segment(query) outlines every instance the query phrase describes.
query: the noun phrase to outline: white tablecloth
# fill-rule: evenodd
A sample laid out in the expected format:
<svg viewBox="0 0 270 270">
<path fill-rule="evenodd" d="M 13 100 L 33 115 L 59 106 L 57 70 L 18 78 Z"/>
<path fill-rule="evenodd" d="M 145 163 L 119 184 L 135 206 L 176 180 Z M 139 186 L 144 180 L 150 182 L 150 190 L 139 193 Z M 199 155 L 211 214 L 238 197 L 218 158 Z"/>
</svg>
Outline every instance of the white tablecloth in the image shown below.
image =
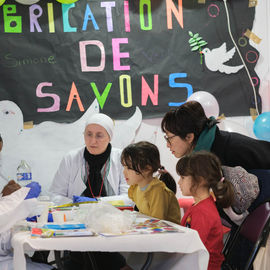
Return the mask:
<svg viewBox="0 0 270 270">
<path fill-rule="evenodd" d="M 101 236 L 79 237 L 53 238 L 42 238 L 32 239 L 29 232 L 18 232 L 13 235 L 12 240 L 12 244 L 14 251 L 14 270 L 26 270 L 26 266 L 24 253 L 28 251 L 39 250 L 61 250 L 84 251 L 104 251 L 135 252 L 162 252 L 167 253 L 168 256 L 163 259 L 163 266 L 160 266 L 160 269 L 172 269 L 206 270 L 208 265 L 209 255 L 206 249 L 202 243 L 197 232 L 188 228 L 180 227 L 183 232 L 175 233 L 146 234 L 134 235 L 130 235 L 107 237 Z"/>
</svg>

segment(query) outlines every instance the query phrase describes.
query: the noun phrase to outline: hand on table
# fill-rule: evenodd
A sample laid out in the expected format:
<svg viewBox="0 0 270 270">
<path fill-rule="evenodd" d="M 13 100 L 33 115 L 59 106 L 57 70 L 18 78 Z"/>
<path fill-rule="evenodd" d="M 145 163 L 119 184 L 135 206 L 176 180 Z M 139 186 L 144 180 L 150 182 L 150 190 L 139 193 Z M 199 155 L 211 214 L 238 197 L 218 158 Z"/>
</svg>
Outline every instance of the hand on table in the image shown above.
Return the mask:
<svg viewBox="0 0 270 270">
<path fill-rule="evenodd" d="M 2 196 L 6 196 L 11 194 L 21 188 L 21 186 L 13 180 L 10 180 L 6 186 L 5 185 L 2 191 Z"/>
<path fill-rule="evenodd" d="M 77 203 L 91 201 L 95 201 L 98 199 L 92 198 L 81 196 L 77 196 L 73 195 L 73 203 Z"/>
<path fill-rule="evenodd" d="M 38 182 L 34 182 L 34 181 L 32 182 L 25 186 L 31 189 L 30 190 L 26 196 L 25 199 L 37 198 L 41 192 L 41 187 L 39 183 Z"/>
</svg>

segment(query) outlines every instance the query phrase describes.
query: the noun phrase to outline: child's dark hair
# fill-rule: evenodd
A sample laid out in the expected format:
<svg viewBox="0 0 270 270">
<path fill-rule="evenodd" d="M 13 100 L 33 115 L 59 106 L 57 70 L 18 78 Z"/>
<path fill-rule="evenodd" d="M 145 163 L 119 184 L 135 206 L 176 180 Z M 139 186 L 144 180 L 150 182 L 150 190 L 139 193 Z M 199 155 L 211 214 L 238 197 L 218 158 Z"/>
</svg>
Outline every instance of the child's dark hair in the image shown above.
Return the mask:
<svg viewBox="0 0 270 270">
<path fill-rule="evenodd" d="M 152 170 L 152 173 L 159 171 L 160 175 L 159 179 L 164 182 L 169 189 L 176 193 L 176 185 L 175 181 L 171 175 L 166 171 L 165 171 L 163 166 L 161 166 L 160 161 L 160 154 L 157 146 L 149 142 L 145 141 L 141 141 L 133 144 L 128 145 L 122 152 L 121 157 L 121 162 L 123 166 L 127 166 L 130 169 L 135 171 L 140 174 L 145 170 Z"/>
<path fill-rule="evenodd" d="M 193 184 L 191 188 L 191 193 L 196 192 L 196 188 L 201 184 L 202 178 L 206 181 L 205 186 L 210 189 L 211 188 L 216 198 L 217 205 L 223 208 L 226 208 L 232 205 L 234 200 L 234 192 L 232 184 L 230 182 L 223 178 L 221 164 L 217 156 L 210 152 L 204 151 L 200 151 L 198 152 L 194 152 L 190 154 L 185 156 L 178 161 L 176 168 L 177 173 L 181 176 L 191 176 L 193 180 Z"/>
</svg>

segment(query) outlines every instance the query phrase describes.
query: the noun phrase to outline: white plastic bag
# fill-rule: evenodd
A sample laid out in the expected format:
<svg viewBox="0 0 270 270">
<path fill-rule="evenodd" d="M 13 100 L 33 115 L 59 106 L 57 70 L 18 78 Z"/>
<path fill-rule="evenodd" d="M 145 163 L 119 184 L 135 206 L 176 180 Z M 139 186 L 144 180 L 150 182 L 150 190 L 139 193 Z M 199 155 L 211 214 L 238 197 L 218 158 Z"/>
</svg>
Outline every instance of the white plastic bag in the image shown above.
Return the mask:
<svg viewBox="0 0 270 270">
<path fill-rule="evenodd" d="M 97 203 L 93 203 L 85 205 L 76 213 L 76 219 L 85 224 L 89 228 L 97 233 L 107 233 L 118 234 L 126 232 L 130 229 L 135 217 L 130 211 L 122 211 L 118 209 L 110 204 L 105 202 L 99 202 Z"/>
</svg>

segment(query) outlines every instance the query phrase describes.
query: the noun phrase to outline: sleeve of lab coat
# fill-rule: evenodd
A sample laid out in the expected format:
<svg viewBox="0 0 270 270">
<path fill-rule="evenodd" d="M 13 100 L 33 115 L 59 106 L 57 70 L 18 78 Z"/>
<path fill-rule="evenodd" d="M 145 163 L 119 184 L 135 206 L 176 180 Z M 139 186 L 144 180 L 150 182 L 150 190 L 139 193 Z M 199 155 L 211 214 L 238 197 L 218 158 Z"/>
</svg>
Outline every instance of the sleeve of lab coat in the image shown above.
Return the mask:
<svg viewBox="0 0 270 270">
<path fill-rule="evenodd" d="M 5 256 L 9 254 L 11 250 L 11 230 L 7 230 L 9 231 L 3 232 L 0 234 L 0 256 Z"/>
<path fill-rule="evenodd" d="M 10 230 L 15 223 L 26 218 L 31 212 L 35 207 L 37 203 L 37 199 L 36 198 L 24 200 L 29 191 L 29 188 L 23 187 L 9 195 L 0 198 L 0 255 L 7 255 L 11 247 L 10 242 L 11 234 Z"/>
<path fill-rule="evenodd" d="M 59 204 L 63 204 L 68 203 L 72 201 L 68 196 L 68 188 L 70 176 L 71 164 L 69 156 L 65 156 L 61 161 L 53 180 L 49 190 L 51 193 L 51 198 L 54 203 Z"/>
<path fill-rule="evenodd" d="M 24 199 L 27 194 L 28 194 L 29 190 L 29 188 L 24 187 L 14 192 L 10 195 L 2 197 L 0 200 L 0 233 L 4 232 L 8 230 L 18 221 L 24 219 L 32 212 L 35 207 L 37 203 L 37 199 L 36 198 L 25 200 Z"/>
<path fill-rule="evenodd" d="M 68 156 L 65 156 L 61 161 L 59 166 L 57 170 L 50 188 L 50 193 L 51 191 L 54 195 L 55 194 L 67 197 L 68 195 L 68 179 L 70 178 L 69 174 L 70 168 L 71 170 L 71 165 L 69 161 Z"/>
</svg>

